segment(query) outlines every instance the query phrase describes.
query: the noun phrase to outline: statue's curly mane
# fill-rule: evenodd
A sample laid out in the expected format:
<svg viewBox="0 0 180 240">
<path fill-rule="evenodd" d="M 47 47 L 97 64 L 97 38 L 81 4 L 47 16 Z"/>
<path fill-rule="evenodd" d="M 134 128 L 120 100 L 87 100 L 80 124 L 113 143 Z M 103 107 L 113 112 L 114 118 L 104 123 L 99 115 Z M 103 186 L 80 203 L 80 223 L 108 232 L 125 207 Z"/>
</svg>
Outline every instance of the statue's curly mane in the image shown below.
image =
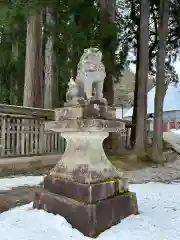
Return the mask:
<svg viewBox="0 0 180 240">
<path fill-rule="evenodd" d="M 81 72 L 85 72 L 93 67 L 94 69 L 94 71 L 99 71 L 103 70 L 104 72 L 104 66 L 102 62 L 102 54 L 99 50 L 95 52 L 85 51 L 83 55 L 81 56 L 80 61 L 78 64 L 78 69 L 77 67 L 78 73 Z"/>
</svg>

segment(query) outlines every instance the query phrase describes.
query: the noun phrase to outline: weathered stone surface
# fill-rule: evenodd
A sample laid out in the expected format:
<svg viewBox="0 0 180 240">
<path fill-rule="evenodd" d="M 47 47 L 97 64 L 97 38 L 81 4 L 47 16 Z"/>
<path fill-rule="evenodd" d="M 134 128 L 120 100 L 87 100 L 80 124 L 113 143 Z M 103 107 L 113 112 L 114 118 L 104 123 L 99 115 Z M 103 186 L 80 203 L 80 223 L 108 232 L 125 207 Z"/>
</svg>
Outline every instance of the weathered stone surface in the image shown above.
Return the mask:
<svg viewBox="0 0 180 240">
<path fill-rule="evenodd" d="M 80 106 L 78 105 L 83 106 L 87 104 L 87 103 L 86 99 L 82 98 L 83 97 L 80 97 L 76 98 L 71 99 L 73 100 L 69 100 L 69 101 L 64 103 L 64 107 L 69 107 Z"/>
<path fill-rule="evenodd" d="M 82 183 L 86 183 L 88 184 L 93 183 L 102 182 L 108 179 L 117 178 L 122 178 L 123 174 L 116 169 L 108 159 L 104 151 L 102 144 L 103 140 L 108 136 L 108 133 L 84 132 L 73 132 L 71 133 L 63 133 L 62 135 L 66 140 L 67 144 L 65 152 L 60 160 L 54 168 L 50 172 L 51 176 L 59 178 L 77 182 Z"/>
<path fill-rule="evenodd" d="M 79 94 L 80 96 L 79 90 L 76 83 L 74 82 L 73 78 L 70 78 L 70 80 L 68 84 L 68 90 L 66 94 L 66 99 L 67 103 L 69 101 L 71 101 L 78 98 Z"/>
<path fill-rule="evenodd" d="M 92 118 L 96 119 L 97 118 L 101 119 L 102 118 L 106 119 L 107 117 L 107 113 L 108 109 L 107 106 L 102 105 L 95 103 L 93 104 L 89 104 L 86 106 L 85 107 L 83 113 L 83 118 Z"/>
<path fill-rule="evenodd" d="M 77 105 L 73 106 L 67 106 L 59 109 L 55 109 L 55 119 L 53 120 L 57 121 L 70 118 L 72 119 L 73 118 L 82 118 L 83 114 L 84 104 L 83 106 Z"/>
<path fill-rule="evenodd" d="M 125 129 L 125 122 L 122 121 L 117 119 L 110 119 L 112 120 L 103 119 L 97 118 L 99 119 L 93 118 L 85 118 L 83 119 L 79 118 L 75 118 L 69 119 L 71 118 L 67 119 L 62 119 L 58 121 L 46 122 L 45 124 L 45 128 L 56 132 L 102 132 L 119 132 L 124 129 Z"/>
<path fill-rule="evenodd" d="M 55 109 L 55 116 L 54 120 L 57 121 L 59 121 L 65 119 L 73 119 L 88 118 L 93 119 L 91 118 L 98 119 L 96 118 L 103 119 L 107 119 L 111 120 L 112 119 L 116 119 L 116 108 L 108 106 L 99 100 L 93 99 L 95 100 L 91 100 L 88 104 L 86 101 L 86 104 L 79 104 L 72 106 L 66 106 L 63 108 Z"/>
<path fill-rule="evenodd" d="M 85 235 L 91 237 L 95 237 L 99 234 L 105 230 L 118 223 L 123 219 L 133 214 L 138 214 L 138 210 L 136 198 L 135 194 L 128 192 L 128 193 L 104 200 L 100 201 L 95 204 L 85 204 L 84 202 L 80 202 L 73 199 L 51 193 L 36 193 L 34 201 L 34 208 L 43 209 L 50 213 L 59 214 L 64 217 L 72 226 L 80 231 Z"/>
<path fill-rule="evenodd" d="M 69 100 L 72 103 L 76 103 L 78 102 L 78 98 L 83 98 L 89 100 L 93 97 L 97 98 L 98 99 L 103 99 L 103 89 L 104 80 L 106 76 L 105 68 L 102 62 L 102 54 L 99 49 L 95 48 L 88 48 L 90 49 L 85 49 L 83 54 L 80 59 L 78 66 L 76 79 L 71 78 L 68 84 L 69 88 L 66 94 L 66 100 L 68 104 Z M 107 100 L 104 99 L 104 103 L 105 101 L 107 104 Z"/>
<path fill-rule="evenodd" d="M 102 54 L 99 49 L 95 48 L 87 48 L 89 49 L 85 49 L 83 54 L 80 59 L 78 66 L 77 72 L 77 76 L 75 81 L 79 89 L 79 92 L 83 92 L 85 93 L 81 95 L 85 95 L 85 96 L 88 100 L 92 98 L 93 94 L 98 99 L 102 99 L 103 97 L 103 88 L 104 80 L 106 76 L 105 68 L 102 62 Z"/>
<path fill-rule="evenodd" d="M 101 200 L 106 199 L 115 195 L 119 194 L 123 192 L 128 191 L 127 186 L 127 184 L 125 184 L 125 180 L 123 179 L 110 180 L 106 182 L 93 184 L 83 184 L 75 182 L 67 181 L 63 179 L 58 179 L 54 178 L 51 176 L 47 176 L 44 180 L 44 189 L 55 194 L 61 195 L 81 201 L 88 203 L 94 203 Z"/>
<path fill-rule="evenodd" d="M 102 62 L 102 53 L 96 48 L 85 49 L 78 65 L 77 76 L 75 82 L 71 79 L 69 83 L 69 90 L 67 93 L 67 102 L 64 108 L 55 110 L 55 121 L 46 123 L 45 128 L 62 134 L 60 135 L 66 139 L 66 149 L 61 159 L 44 180 L 44 189 L 49 193 L 36 193 L 34 201 L 34 208 L 43 209 L 50 213 L 59 214 L 66 218 L 72 225 L 73 227 L 78 229 L 87 236 L 95 236 L 106 229 L 117 223 L 122 219 L 130 215 L 138 213 L 136 197 L 128 192 L 128 184 L 123 178 L 123 173 L 117 170 L 107 158 L 103 148 L 103 141 L 112 132 L 118 132 L 125 129 L 125 122 L 116 119 L 116 110 L 108 105 L 107 101 L 103 96 L 103 87 L 104 79 L 106 75 L 104 66 Z"/>
</svg>

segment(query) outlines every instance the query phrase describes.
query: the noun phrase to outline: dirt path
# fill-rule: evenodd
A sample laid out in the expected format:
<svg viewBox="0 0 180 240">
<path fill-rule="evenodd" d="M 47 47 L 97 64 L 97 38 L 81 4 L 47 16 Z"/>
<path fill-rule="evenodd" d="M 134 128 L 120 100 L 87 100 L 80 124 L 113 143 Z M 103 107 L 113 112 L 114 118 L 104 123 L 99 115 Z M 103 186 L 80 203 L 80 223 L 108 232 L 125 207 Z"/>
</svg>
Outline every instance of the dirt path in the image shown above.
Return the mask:
<svg viewBox="0 0 180 240">
<path fill-rule="evenodd" d="M 19 206 L 32 202 L 34 195 L 34 194 L 36 191 L 40 191 L 41 188 L 36 186 L 37 187 L 32 187 L 22 186 L 13 189 L 9 191 L 0 191 L 0 212 L 2 212 L 14 207 Z"/>
</svg>

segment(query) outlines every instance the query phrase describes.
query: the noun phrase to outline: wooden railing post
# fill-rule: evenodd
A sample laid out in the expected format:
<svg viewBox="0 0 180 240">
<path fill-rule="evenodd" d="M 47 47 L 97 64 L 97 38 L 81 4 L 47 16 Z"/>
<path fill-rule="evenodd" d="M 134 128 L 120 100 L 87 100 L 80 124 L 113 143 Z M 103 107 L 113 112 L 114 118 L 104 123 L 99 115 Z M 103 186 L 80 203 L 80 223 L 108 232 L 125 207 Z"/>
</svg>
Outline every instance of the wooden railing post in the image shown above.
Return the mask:
<svg viewBox="0 0 180 240">
<path fill-rule="evenodd" d="M 39 146 L 40 150 L 39 148 L 40 154 L 43 154 L 45 151 L 45 132 L 44 123 L 44 119 L 41 119 L 40 122 L 40 126 L 39 141 Z"/>
<path fill-rule="evenodd" d="M 5 156 L 6 148 L 6 130 L 7 116 L 2 116 L 2 120 L 1 124 L 2 122 L 1 127 L 1 156 L 3 157 Z"/>
<path fill-rule="evenodd" d="M 21 155 L 25 155 L 25 148 L 26 134 L 26 128 L 25 123 L 26 125 L 27 121 L 26 119 L 22 119 L 21 135 Z"/>
</svg>

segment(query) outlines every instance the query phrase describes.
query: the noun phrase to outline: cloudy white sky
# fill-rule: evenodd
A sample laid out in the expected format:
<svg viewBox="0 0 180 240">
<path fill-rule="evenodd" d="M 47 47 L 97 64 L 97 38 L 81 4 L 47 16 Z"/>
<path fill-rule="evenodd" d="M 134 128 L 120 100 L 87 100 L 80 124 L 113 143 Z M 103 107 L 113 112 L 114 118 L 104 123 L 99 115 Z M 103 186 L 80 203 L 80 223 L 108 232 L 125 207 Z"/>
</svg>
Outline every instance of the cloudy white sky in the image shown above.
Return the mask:
<svg viewBox="0 0 180 240">
<path fill-rule="evenodd" d="M 180 61 L 176 61 L 176 63 L 174 65 L 179 76 L 180 79 Z"/>
<path fill-rule="evenodd" d="M 180 80 L 180 60 L 177 60 L 174 64 L 174 66 L 176 70 L 177 74 L 178 72 L 179 78 Z M 134 64 L 130 64 L 130 68 L 133 72 L 134 74 L 135 72 L 135 65 Z M 132 59 L 132 56 L 129 58 Z M 131 54 L 130 53 L 130 55 L 131 55 Z"/>
</svg>

